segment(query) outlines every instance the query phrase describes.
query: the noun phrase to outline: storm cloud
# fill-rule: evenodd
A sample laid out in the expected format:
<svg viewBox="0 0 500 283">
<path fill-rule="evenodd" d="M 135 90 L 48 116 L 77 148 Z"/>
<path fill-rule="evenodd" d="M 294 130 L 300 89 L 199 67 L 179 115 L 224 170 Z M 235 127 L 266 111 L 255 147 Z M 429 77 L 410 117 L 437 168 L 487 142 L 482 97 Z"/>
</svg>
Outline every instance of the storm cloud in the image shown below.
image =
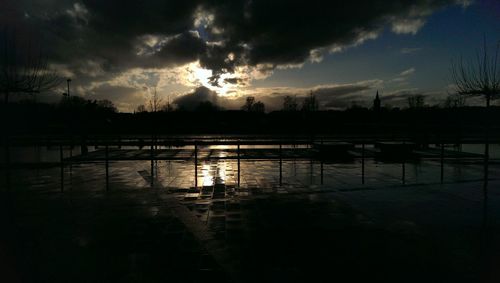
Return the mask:
<svg viewBox="0 0 500 283">
<path fill-rule="evenodd" d="M 217 93 L 203 86 L 196 89 L 191 93 L 186 94 L 175 99 L 173 102 L 178 108 L 191 111 L 197 108 L 201 102 L 209 102 L 217 106 Z"/>
<path fill-rule="evenodd" d="M 96 81 L 104 82 L 132 69 L 156 69 L 171 68 L 193 62 L 199 62 L 200 66 L 212 71 L 211 82 L 217 86 L 221 74 L 234 73 L 238 67 L 254 68 L 257 72 L 269 72 L 276 68 L 299 66 L 307 61 L 318 62 L 327 53 L 340 51 L 378 37 L 386 28 L 397 34 L 414 34 L 425 24 L 426 18 L 438 9 L 451 5 L 468 5 L 468 0 L 415 0 L 411 1 L 387 0 L 323 1 L 317 0 L 302 1 L 296 0 L 154 0 L 144 1 L 122 0 L 82 0 L 78 1 L 58 0 L 5 0 L 0 11 L 0 22 L 1 32 L 10 31 L 20 35 L 33 33 L 47 52 L 50 62 L 68 74 L 80 77 L 80 81 L 88 85 Z M 247 84 L 252 78 L 225 77 L 222 82 L 234 84 Z"/>
<path fill-rule="evenodd" d="M 450 4 L 465 4 L 464 0 L 366 1 L 312 1 L 280 0 L 272 1 L 256 0 L 204 1 L 198 0 L 168 1 L 163 0 L 141 1 L 103 1 L 91 0 L 73 1 L 53 0 L 17 1 L 7 0 L 0 24 L 16 28 L 23 27 L 27 29 L 36 27 L 44 33 L 43 38 L 51 47 L 53 59 L 60 62 L 77 61 L 84 59 L 101 59 L 106 67 L 142 67 L 146 66 L 163 67 L 201 59 L 203 65 L 216 71 L 231 70 L 234 65 L 247 65 L 268 64 L 275 66 L 300 63 L 319 56 L 323 53 L 356 44 L 377 36 L 386 26 L 396 33 L 413 33 L 425 23 L 425 19 L 435 10 Z M 141 45 L 150 49 L 148 53 L 137 52 Z M 229 54 L 233 54 L 234 60 L 227 60 Z"/>
</svg>

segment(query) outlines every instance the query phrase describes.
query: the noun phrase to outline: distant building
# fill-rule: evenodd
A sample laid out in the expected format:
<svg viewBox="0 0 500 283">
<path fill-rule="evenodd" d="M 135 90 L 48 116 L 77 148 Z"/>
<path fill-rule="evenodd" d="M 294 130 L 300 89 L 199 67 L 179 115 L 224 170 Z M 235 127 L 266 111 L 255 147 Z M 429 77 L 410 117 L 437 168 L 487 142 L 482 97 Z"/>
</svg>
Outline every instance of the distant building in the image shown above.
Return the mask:
<svg viewBox="0 0 500 283">
<path fill-rule="evenodd" d="M 377 89 L 375 100 L 374 98 L 373 105 L 373 109 L 375 112 L 379 112 L 381 108 L 381 102 L 379 96 L 378 90 Z"/>
</svg>

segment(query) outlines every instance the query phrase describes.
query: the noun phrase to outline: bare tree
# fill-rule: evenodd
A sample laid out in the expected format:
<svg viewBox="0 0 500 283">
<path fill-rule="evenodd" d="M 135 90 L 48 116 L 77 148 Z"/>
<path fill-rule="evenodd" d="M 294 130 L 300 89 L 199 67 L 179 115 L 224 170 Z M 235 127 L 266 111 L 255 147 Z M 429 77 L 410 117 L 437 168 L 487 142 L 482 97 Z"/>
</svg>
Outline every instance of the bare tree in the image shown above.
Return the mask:
<svg viewBox="0 0 500 283">
<path fill-rule="evenodd" d="M 475 96 L 484 97 L 486 101 L 486 107 L 490 107 L 490 101 L 500 98 L 500 69 L 497 68 L 498 62 L 498 57 L 500 49 L 500 41 L 498 42 L 495 50 L 491 56 L 487 51 L 486 39 L 482 51 L 478 51 L 475 62 L 471 61 L 464 62 L 463 57 L 457 62 L 453 62 L 451 70 L 452 74 L 452 79 L 456 86 L 458 94 L 468 96 Z"/>
<path fill-rule="evenodd" d="M 0 35 L 0 91 L 4 93 L 5 103 L 8 103 L 10 94 L 20 94 L 22 93 L 32 95 L 55 88 L 62 82 L 61 78 L 55 71 L 51 70 L 48 66 L 47 60 L 44 56 L 40 48 L 34 46 L 30 39 L 24 42 L 18 41 L 14 33 L 5 29 Z"/>
<path fill-rule="evenodd" d="M 425 96 L 420 94 L 415 94 L 417 95 L 412 95 L 407 98 L 408 100 L 408 107 L 411 108 L 423 108 L 425 105 Z"/>
<path fill-rule="evenodd" d="M 97 106 L 102 109 L 107 110 L 107 111 L 115 113 L 119 111 L 112 101 L 107 99 L 102 99 L 104 100 L 100 100 L 96 101 Z"/>
<path fill-rule="evenodd" d="M 455 94 L 449 94 L 444 102 L 444 107 L 447 108 L 455 108 L 464 107 L 466 104 L 466 98 L 465 96 L 458 93 L 453 93 Z"/>
<path fill-rule="evenodd" d="M 245 101 L 245 103 L 241 108 L 241 110 L 249 112 L 257 112 L 264 113 L 265 111 L 265 105 L 263 102 L 259 101 L 255 101 L 255 97 L 251 96 L 248 96 Z"/>
<path fill-rule="evenodd" d="M 305 98 L 302 105 L 302 110 L 305 111 L 309 111 L 311 112 L 316 111 L 320 108 L 319 107 L 318 101 L 317 101 L 315 96 L 312 91 L 311 91 L 308 97 Z"/>
<path fill-rule="evenodd" d="M 165 112 L 170 112 L 174 111 L 174 107 L 173 106 L 170 102 L 170 96 L 167 97 L 167 102 L 161 106 L 161 107 L 160 111 Z"/>
<path fill-rule="evenodd" d="M 245 103 L 241 108 L 241 110 L 248 111 L 248 112 L 252 111 L 253 106 L 255 102 L 255 97 L 251 96 L 248 96 L 245 101 Z"/>
<path fill-rule="evenodd" d="M 283 111 L 297 111 L 298 105 L 296 98 L 291 96 L 285 96 L 283 100 Z"/>
<path fill-rule="evenodd" d="M 500 49 L 500 41 L 497 42 L 496 49 L 492 55 L 488 54 L 486 40 L 484 40 L 483 46 L 483 50 L 477 53 L 475 62 L 469 61 L 465 64 L 462 58 L 456 63 L 455 61 L 452 65 L 452 78 L 457 88 L 459 94 L 467 96 L 475 96 L 484 97 L 486 101 L 486 108 L 490 107 L 491 100 L 494 100 L 500 98 L 500 69 L 497 68 L 498 62 L 498 57 Z M 489 170 L 489 129 L 486 127 L 484 153 L 484 196 L 487 197 L 487 190 Z"/>
<path fill-rule="evenodd" d="M 263 113 L 265 112 L 265 104 L 263 102 L 259 101 L 255 102 L 252 108 L 253 113 L 254 112 Z"/>
<path fill-rule="evenodd" d="M 137 113 L 143 113 L 147 112 L 147 110 L 145 106 L 141 104 L 141 105 L 138 106 L 135 111 Z"/>
<path fill-rule="evenodd" d="M 150 96 L 149 101 L 149 108 L 151 112 L 156 112 L 161 110 L 162 104 L 161 106 L 163 99 L 158 95 L 156 87 L 154 87 L 154 91 L 153 92 Z"/>
</svg>

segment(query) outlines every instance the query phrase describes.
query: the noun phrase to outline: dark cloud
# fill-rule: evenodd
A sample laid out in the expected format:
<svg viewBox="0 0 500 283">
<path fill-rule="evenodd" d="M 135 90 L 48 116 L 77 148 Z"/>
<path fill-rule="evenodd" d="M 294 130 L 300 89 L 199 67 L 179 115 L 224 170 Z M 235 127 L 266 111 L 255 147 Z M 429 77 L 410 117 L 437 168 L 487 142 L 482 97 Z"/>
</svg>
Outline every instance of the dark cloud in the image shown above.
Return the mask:
<svg viewBox="0 0 500 283">
<path fill-rule="evenodd" d="M 314 89 L 313 93 L 315 94 L 321 106 L 325 109 L 343 109 L 349 107 L 354 103 L 364 105 L 370 102 L 372 98 L 371 96 L 372 92 L 364 92 L 368 90 L 374 89 L 377 84 L 381 84 L 383 81 L 375 80 L 364 82 L 334 86 L 320 86 Z"/>
<path fill-rule="evenodd" d="M 410 96 L 414 95 L 418 95 L 423 94 L 417 90 L 419 89 L 409 89 L 407 90 L 403 89 L 405 90 L 400 90 L 393 92 L 388 93 L 383 95 L 384 100 L 390 102 L 395 102 L 407 99 Z"/>
<path fill-rule="evenodd" d="M 150 0 L 146 1 L 126 0 L 3 0 L 0 12 L 0 28 L 6 27 L 20 36 L 38 33 L 35 41 L 45 48 L 49 61 L 77 77 L 83 88 L 94 82 L 106 82 L 127 71 L 136 68 L 163 68 L 176 66 L 199 60 L 203 67 L 213 70 L 212 82 L 217 85 L 220 74 L 234 71 L 237 66 L 253 66 L 261 72 L 270 72 L 276 67 L 300 64 L 308 60 L 316 60 L 329 51 L 360 44 L 366 40 L 374 38 L 385 28 L 389 28 L 395 33 L 414 33 L 425 23 L 426 17 L 439 8 L 449 5 L 468 3 L 463 0 L 359 0 L 347 1 L 300 0 Z M 249 82 L 236 77 L 225 78 L 225 83 L 244 84 Z M 329 89 L 318 90 L 317 96 L 329 96 Z M 333 92 L 340 96 L 352 89 L 337 89 Z M 356 91 L 362 91 L 365 86 L 357 86 Z"/>
<path fill-rule="evenodd" d="M 191 33 L 194 13 L 199 1 L 134 1 L 130 0 L 112 1 L 85 0 L 78 2 L 59 0 L 53 0 L 17 1 L 7 0 L 9 9 L 3 13 L 10 15 L 0 20 L 0 25 L 5 26 L 13 30 L 23 29 L 40 31 L 45 46 L 49 46 L 48 53 L 52 61 L 68 64 L 76 68 L 81 60 L 103 60 L 108 71 L 120 71 L 133 67 L 165 67 L 197 60 L 198 54 L 205 52 L 204 42 L 197 38 Z M 152 65 L 150 56 L 139 56 L 136 52 L 137 39 L 145 35 L 156 35 L 162 37 L 173 37 L 170 41 L 162 47 L 154 57 L 156 63 Z"/>
<path fill-rule="evenodd" d="M 434 10 L 449 4 L 463 2 L 454 0 L 441 0 L 436 1 L 428 0 L 402 1 L 381 0 L 365 1 L 320 1 L 278 0 L 274 1 L 262 0 L 245 1 L 231 0 L 224 1 L 216 0 L 204 4 L 207 10 L 215 15 L 213 25 L 221 33 L 214 38 L 224 41 L 227 52 L 232 52 L 238 55 L 237 59 L 246 64 L 255 65 L 261 63 L 276 65 L 301 63 L 310 58 L 312 50 L 349 46 L 373 37 L 389 24 L 395 33 L 413 33 L 425 23 L 425 18 Z"/>
<path fill-rule="evenodd" d="M 243 80 L 238 78 L 227 78 L 223 80 L 227 83 L 234 84 L 243 83 Z"/>
<path fill-rule="evenodd" d="M 95 100 L 108 99 L 113 101 L 117 101 L 119 100 L 125 103 L 134 103 L 136 104 L 142 100 L 142 97 L 136 97 L 137 89 L 123 86 L 113 86 L 108 84 L 104 84 L 97 87 L 90 92 L 86 97 L 89 99 L 97 99 Z"/>
<path fill-rule="evenodd" d="M 202 86 L 197 88 L 193 92 L 179 97 L 172 102 L 177 105 L 180 109 L 190 110 L 194 110 L 201 102 L 205 102 L 207 101 L 217 105 L 218 101 L 217 93 L 207 88 Z"/>
<path fill-rule="evenodd" d="M 150 68 L 160 68 L 166 66 L 183 64 L 195 61 L 199 58 L 199 54 L 202 54 L 206 48 L 206 44 L 195 32 L 186 32 L 164 39 L 165 43 L 161 42 L 151 47 L 147 46 L 151 49 L 151 55 L 142 55 L 137 58 L 133 65 Z M 158 51 L 153 51 L 158 48 Z"/>
<path fill-rule="evenodd" d="M 106 61 L 110 70 L 114 67 L 151 66 L 158 67 L 180 64 L 201 58 L 203 65 L 216 71 L 232 71 L 235 65 L 249 64 L 254 65 L 263 63 L 274 65 L 299 64 L 310 58 L 312 50 L 322 50 L 353 45 L 373 36 L 387 26 L 391 26 L 394 32 L 411 33 L 420 27 L 431 12 L 448 4 L 464 3 L 458 0 L 425 0 L 403 1 L 389 0 L 351 1 L 247 0 L 157 0 L 145 1 L 125 0 L 115 1 L 85 0 L 79 1 L 51 0 L 19 1 L 7 0 L 0 24 L 18 27 L 24 25 L 43 31 L 45 40 L 50 44 L 54 60 L 66 63 L 84 58 L 101 59 Z M 158 59 L 154 65 L 150 56 L 137 56 L 135 45 L 140 36 L 153 35 L 161 37 L 175 37 L 167 44 L 161 45 L 152 58 Z M 213 15 L 212 20 L 203 22 L 203 39 L 193 36 L 195 18 L 201 14 Z M 235 60 L 226 60 L 230 52 L 235 55 Z M 219 43 L 206 45 L 205 40 Z"/>
<path fill-rule="evenodd" d="M 346 84 L 348 85 L 330 86 L 321 86 L 314 89 L 313 92 L 319 100 L 325 100 L 335 98 L 339 99 L 350 95 L 356 93 L 373 88 L 371 84 L 351 84 L 353 85 Z M 376 83 L 379 81 L 374 81 L 371 83 Z"/>
</svg>

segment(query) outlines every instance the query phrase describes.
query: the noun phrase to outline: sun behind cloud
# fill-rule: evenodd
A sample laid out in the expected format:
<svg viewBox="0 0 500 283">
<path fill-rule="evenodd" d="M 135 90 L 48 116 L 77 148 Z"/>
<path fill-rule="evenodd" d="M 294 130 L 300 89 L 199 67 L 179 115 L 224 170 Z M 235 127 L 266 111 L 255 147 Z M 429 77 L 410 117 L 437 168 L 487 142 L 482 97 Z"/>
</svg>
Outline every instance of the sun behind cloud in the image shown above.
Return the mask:
<svg viewBox="0 0 500 283">
<path fill-rule="evenodd" d="M 209 69 L 206 69 L 200 66 L 199 62 L 196 62 L 188 64 L 187 69 L 187 76 L 185 77 L 186 85 L 197 86 L 203 86 L 211 90 L 216 92 L 220 96 L 233 96 L 237 95 L 239 88 L 240 90 L 241 85 L 234 81 L 238 81 L 241 74 L 228 72 L 220 74 L 215 81 L 212 81 L 213 71 Z"/>
</svg>

